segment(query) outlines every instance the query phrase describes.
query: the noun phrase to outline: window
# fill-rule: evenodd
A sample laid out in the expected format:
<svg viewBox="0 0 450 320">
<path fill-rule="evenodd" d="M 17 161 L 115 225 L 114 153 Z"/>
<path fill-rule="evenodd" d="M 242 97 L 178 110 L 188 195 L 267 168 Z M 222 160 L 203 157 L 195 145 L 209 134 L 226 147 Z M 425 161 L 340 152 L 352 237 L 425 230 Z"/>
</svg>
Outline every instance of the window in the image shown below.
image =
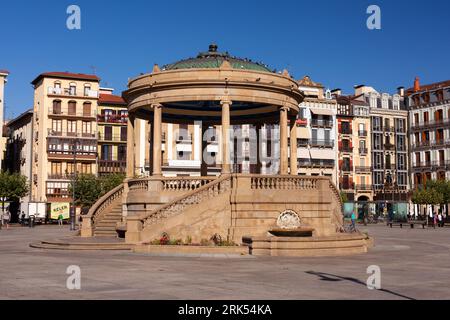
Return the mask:
<svg viewBox="0 0 450 320">
<path fill-rule="evenodd" d="M 112 160 L 112 145 L 102 145 L 101 148 L 101 160 Z"/>
<path fill-rule="evenodd" d="M 417 125 L 419 124 L 419 113 L 415 113 L 414 116 L 414 124 Z"/>
<path fill-rule="evenodd" d="M 59 100 L 54 100 L 53 103 L 53 114 L 61 114 L 61 101 Z"/>
<path fill-rule="evenodd" d="M 81 173 L 84 174 L 92 174 L 92 165 L 89 163 L 81 163 Z"/>
<path fill-rule="evenodd" d="M 71 115 L 75 115 L 76 113 L 76 102 L 74 101 L 69 101 L 68 104 L 68 114 Z"/>
<path fill-rule="evenodd" d="M 85 102 L 83 105 L 83 116 L 87 116 L 87 117 L 91 116 L 91 103 L 89 102 Z"/>
<path fill-rule="evenodd" d="M 72 83 L 69 86 L 69 95 L 75 96 L 76 94 L 76 84 Z"/>
<path fill-rule="evenodd" d="M 390 155 L 386 155 L 385 165 L 386 169 L 391 169 L 391 157 Z"/>
<path fill-rule="evenodd" d="M 127 141 L 127 127 L 121 127 L 120 130 L 121 141 Z"/>
<path fill-rule="evenodd" d="M 76 135 L 77 129 L 77 121 L 73 121 L 69 120 L 67 122 L 67 135 L 71 135 L 72 136 Z"/>
<path fill-rule="evenodd" d="M 51 175 L 56 176 L 61 176 L 62 174 L 62 163 L 60 162 L 52 162 L 51 165 Z"/>
<path fill-rule="evenodd" d="M 91 88 L 91 86 L 89 85 L 85 85 L 84 88 L 84 96 L 89 96 Z"/>
<path fill-rule="evenodd" d="M 92 123 L 88 121 L 83 121 L 82 124 L 82 132 L 84 135 L 88 134 L 88 135 L 92 133 Z"/>
<path fill-rule="evenodd" d="M 382 135 L 380 134 L 374 134 L 374 149 L 376 150 L 380 150 L 382 149 L 381 144 L 382 146 Z"/>
<path fill-rule="evenodd" d="M 112 140 L 112 126 L 105 126 L 104 129 L 104 140 Z"/>
<path fill-rule="evenodd" d="M 381 131 L 382 129 L 381 122 L 381 118 L 379 117 L 374 117 L 373 120 L 373 130 L 377 131 Z"/>
<path fill-rule="evenodd" d="M 126 158 L 127 150 L 126 146 L 122 145 L 119 145 L 118 148 L 118 160 L 121 161 L 126 161 Z"/>
<path fill-rule="evenodd" d="M 428 112 L 424 112 L 424 123 L 428 123 L 429 121 L 429 113 Z"/>
<path fill-rule="evenodd" d="M 365 140 L 360 140 L 359 145 L 359 146 L 361 150 L 366 149 L 366 142 Z"/>
<path fill-rule="evenodd" d="M 56 134 L 61 134 L 62 132 L 62 120 L 54 120 L 56 119 L 52 120 L 52 131 Z"/>
<path fill-rule="evenodd" d="M 74 163 L 67 163 L 67 167 L 66 171 L 68 175 L 69 173 L 69 175 L 75 173 L 74 167 L 75 169 Z"/>
</svg>

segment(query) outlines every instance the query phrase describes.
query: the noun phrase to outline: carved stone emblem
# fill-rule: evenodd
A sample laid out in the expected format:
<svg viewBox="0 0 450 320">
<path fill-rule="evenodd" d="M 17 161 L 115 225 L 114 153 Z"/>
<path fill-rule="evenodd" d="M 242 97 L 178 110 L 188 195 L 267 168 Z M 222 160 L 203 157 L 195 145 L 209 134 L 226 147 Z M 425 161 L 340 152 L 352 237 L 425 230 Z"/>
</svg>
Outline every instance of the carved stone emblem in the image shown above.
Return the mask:
<svg viewBox="0 0 450 320">
<path fill-rule="evenodd" d="M 301 226 L 301 222 L 300 218 L 297 213 L 291 210 L 284 210 L 280 215 L 277 220 L 277 226 L 283 229 L 295 229 L 300 227 Z"/>
</svg>

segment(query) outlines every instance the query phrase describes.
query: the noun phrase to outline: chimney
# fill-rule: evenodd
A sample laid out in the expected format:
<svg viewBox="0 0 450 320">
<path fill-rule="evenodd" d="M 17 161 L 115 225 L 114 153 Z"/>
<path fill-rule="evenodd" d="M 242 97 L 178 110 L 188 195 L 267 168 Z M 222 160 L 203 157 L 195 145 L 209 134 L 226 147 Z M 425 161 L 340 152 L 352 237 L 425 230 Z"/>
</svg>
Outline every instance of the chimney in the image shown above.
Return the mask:
<svg viewBox="0 0 450 320">
<path fill-rule="evenodd" d="M 420 91 L 420 82 L 419 77 L 416 77 L 414 83 L 414 92 L 416 92 Z"/>
<path fill-rule="evenodd" d="M 405 88 L 403 87 L 398 87 L 397 89 L 398 95 L 401 95 L 399 96 L 404 97 L 405 92 Z"/>
</svg>

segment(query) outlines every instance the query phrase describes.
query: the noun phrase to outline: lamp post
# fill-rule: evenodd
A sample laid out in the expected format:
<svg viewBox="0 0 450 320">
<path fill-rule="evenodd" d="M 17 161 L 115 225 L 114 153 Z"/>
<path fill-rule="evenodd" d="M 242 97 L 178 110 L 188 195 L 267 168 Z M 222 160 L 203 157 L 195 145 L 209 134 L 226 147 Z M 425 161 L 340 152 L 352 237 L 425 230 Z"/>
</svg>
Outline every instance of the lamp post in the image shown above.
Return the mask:
<svg viewBox="0 0 450 320">
<path fill-rule="evenodd" d="M 77 147 L 79 143 L 78 139 L 75 139 L 73 145 L 73 161 L 74 169 L 72 177 L 72 204 L 70 212 L 70 230 L 72 231 L 76 230 L 76 212 L 75 191 L 75 187 L 77 175 L 76 160 Z"/>
</svg>

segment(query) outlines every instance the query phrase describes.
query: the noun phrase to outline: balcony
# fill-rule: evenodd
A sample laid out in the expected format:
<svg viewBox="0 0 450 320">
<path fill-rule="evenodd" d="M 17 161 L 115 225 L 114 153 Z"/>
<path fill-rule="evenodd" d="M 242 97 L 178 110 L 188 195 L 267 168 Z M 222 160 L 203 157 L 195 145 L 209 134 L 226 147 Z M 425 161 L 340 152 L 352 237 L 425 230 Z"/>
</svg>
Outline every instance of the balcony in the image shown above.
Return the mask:
<svg viewBox="0 0 450 320">
<path fill-rule="evenodd" d="M 415 123 L 411 125 L 411 131 L 415 132 L 417 131 L 434 129 L 439 128 L 445 128 L 450 126 L 450 119 L 439 119 L 437 120 Z"/>
<path fill-rule="evenodd" d="M 433 147 L 436 148 L 445 147 L 449 147 L 450 145 L 450 139 L 446 140 L 442 139 L 439 139 L 434 141 L 428 140 L 419 142 L 411 145 L 412 149 L 418 150 L 422 149 L 429 149 Z"/>
<path fill-rule="evenodd" d="M 99 142 L 111 142 L 122 143 L 126 143 L 127 139 L 127 136 L 118 134 L 119 135 L 114 134 L 110 135 L 106 135 L 103 133 L 99 132 L 98 134 L 98 138 Z"/>
<path fill-rule="evenodd" d="M 358 135 L 360 138 L 367 137 L 367 130 L 359 130 L 358 133 Z"/>
<path fill-rule="evenodd" d="M 358 191 L 371 191 L 373 189 L 372 186 L 373 185 L 361 184 L 357 184 L 355 188 Z"/>
<path fill-rule="evenodd" d="M 126 161 L 124 160 L 99 160 L 98 163 L 98 170 L 99 174 L 112 173 L 125 173 L 126 171 Z"/>
<path fill-rule="evenodd" d="M 345 172 L 352 172 L 353 170 L 353 166 L 350 166 L 344 165 L 340 167 L 340 171 Z"/>
<path fill-rule="evenodd" d="M 180 136 L 176 137 L 176 143 L 182 143 L 191 144 L 192 142 L 192 135 L 190 134 L 186 136 Z"/>
<path fill-rule="evenodd" d="M 384 145 L 384 149 L 390 151 L 394 151 L 395 149 L 395 145 L 390 143 L 385 143 Z"/>
<path fill-rule="evenodd" d="M 57 174 L 49 174 L 48 176 L 48 180 L 72 180 L 73 178 L 73 174 L 64 174 L 61 173 Z"/>
<path fill-rule="evenodd" d="M 348 191 L 356 189 L 355 188 L 355 184 L 353 183 L 340 183 L 339 185 L 339 189 L 342 190 Z"/>
<path fill-rule="evenodd" d="M 311 127 L 322 127 L 329 128 L 333 127 L 333 121 L 329 120 L 313 119 L 311 121 Z"/>
<path fill-rule="evenodd" d="M 71 88 L 62 88 L 48 87 L 47 94 L 50 96 L 60 96 L 77 97 L 92 98 L 96 98 L 100 97 L 98 91 L 94 90 L 87 89 L 83 90 L 78 90 Z"/>
<path fill-rule="evenodd" d="M 341 129 L 339 133 L 345 135 L 352 135 L 353 132 L 352 129 L 348 128 L 341 128 Z"/>
<path fill-rule="evenodd" d="M 406 129 L 402 127 L 396 127 L 395 130 L 396 133 L 399 134 L 406 134 Z"/>
<path fill-rule="evenodd" d="M 353 151 L 353 147 L 347 146 L 340 146 L 339 149 L 340 152 L 345 153 L 352 153 Z"/>
<path fill-rule="evenodd" d="M 367 155 L 368 153 L 368 149 L 366 148 L 359 148 L 359 154 L 362 155 Z"/>
<path fill-rule="evenodd" d="M 97 121 L 100 123 L 119 124 L 127 124 L 128 119 L 128 115 L 97 115 Z"/>
<path fill-rule="evenodd" d="M 48 129 L 48 137 L 63 138 L 68 138 L 75 139 L 73 138 L 91 139 L 95 139 L 97 135 L 95 134 L 97 133 L 79 132 L 69 132 L 57 131 L 50 129 Z"/>
<path fill-rule="evenodd" d="M 298 167 L 305 168 L 332 168 L 336 165 L 335 164 L 334 160 L 320 159 L 299 159 L 297 163 L 298 163 Z"/>
<path fill-rule="evenodd" d="M 442 160 L 440 161 L 432 161 L 434 162 L 428 161 L 423 162 L 413 165 L 412 167 L 414 171 L 429 171 L 446 170 L 446 171 L 450 170 L 450 160 Z"/>
<path fill-rule="evenodd" d="M 321 140 L 311 139 L 309 142 L 310 146 L 313 147 L 318 148 L 316 147 L 323 148 L 333 148 L 334 146 L 334 141 L 330 140 Z"/>
<path fill-rule="evenodd" d="M 355 168 L 355 172 L 360 174 L 363 173 L 371 173 L 372 169 L 372 167 L 368 166 L 356 166 Z"/>
<path fill-rule="evenodd" d="M 93 108 L 88 112 L 84 110 L 82 110 L 82 105 L 80 108 L 80 106 L 74 110 L 70 110 L 67 108 L 62 108 L 58 109 L 51 107 L 49 108 L 48 112 L 48 116 L 51 118 L 68 118 L 72 117 L 77 118 L 88 118 L 94 121 L 95 121 L 97 111 Z"/>
</svg>

